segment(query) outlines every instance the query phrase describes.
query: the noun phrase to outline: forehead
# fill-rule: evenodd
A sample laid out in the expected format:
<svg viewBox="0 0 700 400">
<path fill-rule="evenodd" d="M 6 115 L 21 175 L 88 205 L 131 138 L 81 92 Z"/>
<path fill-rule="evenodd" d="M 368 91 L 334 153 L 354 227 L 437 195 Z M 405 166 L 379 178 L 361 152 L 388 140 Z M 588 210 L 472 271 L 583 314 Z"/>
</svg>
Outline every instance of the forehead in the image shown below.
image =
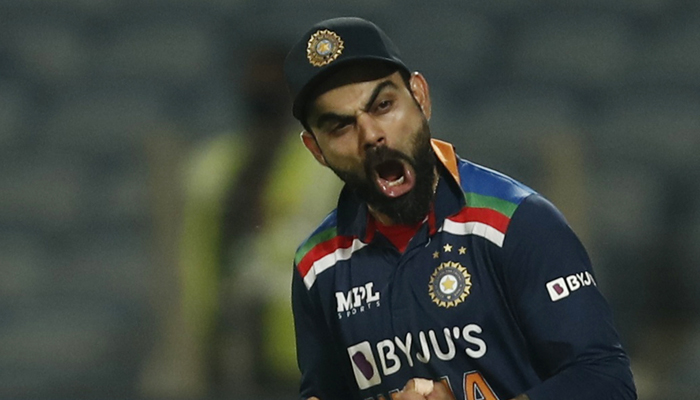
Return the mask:
<svg viewBox="0 0 700 400">
<path fill-rule="evenodd" d="M 354 65 L 340 70 L 328 78 L 317 87 L 312 98 L 309 111 L 311 115 L 320 108 L 325 108 L 332 105 L 343 105 L 343 103 L 350 103 L 367 101 L 371 91 L 381 82 L 388 80 L 394 82 L 396 87 L 403 87 L 403 81 L 400 72 L 395 69 L 382 64 L 366 64 Z"/>
<path fill-rule="evenodd" d="M 317 96 L 335 88 L 352 84 L 378 80 L 388 76 L 395 72 L 396 68 L 391 66 L 386 63 L 377 61 L 366 61 L 361 61 L 353 62 L 345 66 L 341 67 L 319 83 L 314 91 Z"/>
</svg>

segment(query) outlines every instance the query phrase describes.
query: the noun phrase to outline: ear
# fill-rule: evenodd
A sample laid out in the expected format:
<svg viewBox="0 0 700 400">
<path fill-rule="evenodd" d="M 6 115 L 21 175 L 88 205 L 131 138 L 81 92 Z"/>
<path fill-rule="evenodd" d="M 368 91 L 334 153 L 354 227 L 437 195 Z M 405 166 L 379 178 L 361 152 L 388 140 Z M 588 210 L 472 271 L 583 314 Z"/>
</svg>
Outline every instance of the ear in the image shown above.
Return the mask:
<svg viewBox="0 0 700 400">
<path fill-rule="evenodd" d="M 410 89 L 414 97 L 418 103 L 422 111 L 428 120 L 430 119 L 431 115 L 431 103 L 428 84 L 423 75 L 418 72 L 413 72 L 409 80 Z"/>
<path fill-rule="evenodd" d="M 322 165 L 326 167 L 328 166 L 326 162 L 325 158 L 322 152 L 314 135 L 305 130 L 301 132 L 300 136 L 305 147 L 309 150 L 316 160 Z"/>
</svg>

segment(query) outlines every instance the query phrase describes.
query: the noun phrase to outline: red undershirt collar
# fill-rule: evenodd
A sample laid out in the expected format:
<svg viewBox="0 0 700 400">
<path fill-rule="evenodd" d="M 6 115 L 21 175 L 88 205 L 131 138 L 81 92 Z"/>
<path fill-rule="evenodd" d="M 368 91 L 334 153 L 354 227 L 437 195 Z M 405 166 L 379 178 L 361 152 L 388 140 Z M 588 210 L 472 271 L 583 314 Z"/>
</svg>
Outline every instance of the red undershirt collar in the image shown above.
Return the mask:
<svg viewBox="0 0 700 400">
<path fill-rule="evenodd" d="M 423 224 L 427 222 L 429 226 L 430 236 L 436 232 L 436 219 L 433 205 L 431 203 L 430 211 L 426 218 L 422 221 L 412 225 L 401 224 L 389 225 L 385 225 L 376 219 L 368 212 L 367 234 L 366 239 L 369 243 L 373 240 L 375 231 L 379 231 L 384 236 L 402 253 L 405 251 L 410 241 L 415 235 Z"/>
</svg>

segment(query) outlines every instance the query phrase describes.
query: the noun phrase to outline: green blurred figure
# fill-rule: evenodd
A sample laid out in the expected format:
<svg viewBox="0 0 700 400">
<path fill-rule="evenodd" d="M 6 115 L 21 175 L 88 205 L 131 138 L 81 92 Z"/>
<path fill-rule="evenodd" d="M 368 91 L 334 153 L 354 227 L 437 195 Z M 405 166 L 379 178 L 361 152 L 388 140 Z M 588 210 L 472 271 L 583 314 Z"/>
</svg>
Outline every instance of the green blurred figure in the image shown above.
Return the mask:
<svg viewBox="0 0 700 400">
<path fill-rule="evenodd" d="M 216 397 L 278 395 L 295 393 L 299 375 L 296 363 L 294 335 L 290 301 L 291 272 L 288 260 L 303 239 L 299 233 L 308 232 L 334 207 L 340 184 L 332 173 L 318 168 L 301 143 L 299 134 L 291 131 L 288 116 L 290 107 L 282 73 L 282 64 L 285 53 L 273 46 L 259 46 L 249 52 L 242 82 L 246 121 L 237 129 L 216 135 L 199 144 L 185 157 L 182 220 L 179 244 L 178 276 L 181 284 L 180 303 L 172 306 L 179 317 L 165 330 L 170 349 L 164 349 L 151 369 L 164 368 L 174 371 L 168 379 L 156 384 L 145 383 L 144 393 L 151 396 Z"/>
</svg>

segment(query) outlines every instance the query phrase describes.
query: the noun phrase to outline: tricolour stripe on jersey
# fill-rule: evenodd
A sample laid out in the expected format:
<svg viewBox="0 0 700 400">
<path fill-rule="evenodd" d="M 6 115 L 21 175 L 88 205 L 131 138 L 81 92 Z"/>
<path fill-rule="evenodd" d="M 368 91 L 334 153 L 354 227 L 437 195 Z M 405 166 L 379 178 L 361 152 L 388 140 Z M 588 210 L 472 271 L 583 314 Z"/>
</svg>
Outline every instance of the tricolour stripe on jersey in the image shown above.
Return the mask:
<svg viewBox="0 0 700 400">
<path fill-rule="evenodd" d="M 333 226 L 315 234 L 305 241 L 301 247 L 297 251 L 295 258 L 295 263 L 299 265 L 304 257 L 318 244 L 329 240 L 337 236 L 337 228 Z"/>
<path fill-rule="evenodd" d="M 478 222 L 490 226 L 503 233 L 506 231 L 510 220 L 507 216 L 493 209 L 487 208 L 465 207 L 456 215 L 449 217 L 450 220 L 456 223 Z"/>
<path fill-rule="evenodd" d="M 331 243 L 336 241 L 335 239 L 324 243 L 318 246 L 331 249 L 335 247 L 335 250 L 312 262 L 313 258 L 306 256 L 303 261 L 308 260 L 309 264 L 305 265 L 306 271 L 305 273 L 301 270 L 304 282 L 307 289 L 311 288 L 315 282 L 317 275 L 326 270 L 336 265 L 339 261 L 348 260 L 354 252 L 368 245 L 356 238 L 342 237 L 337 237 L 338 243 L 344 245 L 337 247 Z M 353 239 L 349 244 L 345 241 L 349 239 Z M 310 252 L 311 255 L 318 247 Z M 329 246 L 323 246 L 327 244 Z"/>
<path fill-rule="evenodd" d="M 302 277 L 307 288 L 311 288 L 315 281 L 317 275 L 329 268 L 334 266 L 337 262 L 349 259 L 354 252 L 366 246 L 366 244 L 362 242 L 357 238 L 352 236 L 338 236 L 336 227 L 332 227 L 313 236 L 298 250 L 295 260 L 299 272 Z"/>
<path fill-rule="evenodd" d="M 497 197 L 479 194 L 471 192 L 465 192 L 466 203 L 468 207 L 479 208 L 487 208 L 492 209 L 502 214 L 508 218 L 512 217 L 513 214 L 517 208 L 518 204 Z"/>
<path fill-rule="evenodd" d="M 457 235 L 474 235 L 482 237 L 490 241 L 500 247 L 502 247 L 507 229 L 510 222 L 510 218 L 517 208 L 517 204 L 496 197 L 483 195 L 471 192 L 466 192 L 465 197 L 467 206 L 462 209 L 459 213 L 446 219 L 440 230 L 449 233 Z"/>
<path fill-rule="evenodd" d="M 500 247 L 502 247 L 505 236 L 503 233 L 488 225 L 478 222 L 465 222 L 461 223 L 452 221 L 450 219 L 446 219 L 441 229 L 439 230 L 456 235 L 474 235 L 482 237 L 490 241 Z"/>
</svg>

